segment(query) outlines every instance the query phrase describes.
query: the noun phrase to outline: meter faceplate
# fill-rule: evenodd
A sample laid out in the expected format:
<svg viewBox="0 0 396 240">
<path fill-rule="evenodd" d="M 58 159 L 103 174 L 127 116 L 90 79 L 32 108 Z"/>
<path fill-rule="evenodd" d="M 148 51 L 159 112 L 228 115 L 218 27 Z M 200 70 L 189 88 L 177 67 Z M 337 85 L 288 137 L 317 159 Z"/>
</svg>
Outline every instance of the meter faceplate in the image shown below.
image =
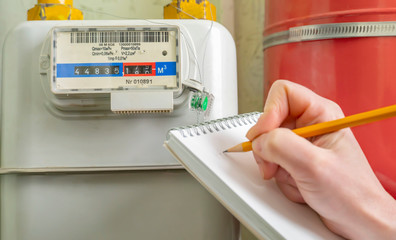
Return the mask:
<svg viewBox="0 0 396 240">
<path fill-rule="evenodd" d="M 59 27 L 54 29 L 52 35 L 52 55 L 51 90 L 56 94 L 85 93 L 95 93 L 128 90 L 159 90 L 176 91 L 180 88 L 179 43 L 179 29 L 175 26 L 140 26 L 136 27 Z"/>
</svg>

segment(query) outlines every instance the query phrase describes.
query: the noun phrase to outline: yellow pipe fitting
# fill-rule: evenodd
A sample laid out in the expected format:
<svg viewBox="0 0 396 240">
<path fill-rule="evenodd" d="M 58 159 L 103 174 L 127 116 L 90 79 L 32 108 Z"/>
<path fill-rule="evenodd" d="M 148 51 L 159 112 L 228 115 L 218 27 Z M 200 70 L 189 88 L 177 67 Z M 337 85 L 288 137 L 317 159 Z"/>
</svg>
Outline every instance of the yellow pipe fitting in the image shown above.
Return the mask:
<svg viewBox="0 0 396 240">
<path fill-rule="evenodd" d="M 173 0 L 172 2 L 164 7 L 164 19 L 203 19 L 216 21 L 216 7 L 211 3 L 207 0 Z"/>
<path fill-rule="evenodd" d="M 38 0 L 37 4 L 32 8 L 28 10 L 27 15 L 27 21 L 38 20 L 83 20 L 83 14 L 80 10 L 73 8 L 73 0 Z"/>
<path fill-rule="evenodd" d="M 38 0 L 38 4 L 60 4 L 67 5 L 71 7 L 73 6 L 73 0 Z"/>
</svg>

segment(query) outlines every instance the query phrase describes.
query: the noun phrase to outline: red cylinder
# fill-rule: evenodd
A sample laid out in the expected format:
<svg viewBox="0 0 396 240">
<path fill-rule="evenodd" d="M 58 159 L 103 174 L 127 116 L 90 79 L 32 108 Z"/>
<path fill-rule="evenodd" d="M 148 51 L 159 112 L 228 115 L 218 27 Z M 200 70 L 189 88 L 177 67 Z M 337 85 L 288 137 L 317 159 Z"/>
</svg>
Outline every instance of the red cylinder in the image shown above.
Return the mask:
<svg viewBox="0 0 396 240">
<path fill-rule="evenodd" d="M 390 105 L 396 104 L 396 36 L 375 36 L 371 37 L 350 37 L 294 42 L 288 42 L 265 48 L 264 53 L 264 90 L 266 98 L 270 86 L 276 79 L 287 79 L 305 86 L 319 94 L 336 102 L 342 107 L 345 115 L 349 115 Z M 292 27 L 322 24 L 361 22 L 381 22 L 396 21 L 396 0 L 362 0 L 356 1 L 334 0 L 266 0 L 266 13 L 264 37 L 269 37 L 287 30 Z M 374 172 L 385 188 L 396 199 L 396 146 L 396 117 L 352 129 L 360 144 Z"/>
</svg>

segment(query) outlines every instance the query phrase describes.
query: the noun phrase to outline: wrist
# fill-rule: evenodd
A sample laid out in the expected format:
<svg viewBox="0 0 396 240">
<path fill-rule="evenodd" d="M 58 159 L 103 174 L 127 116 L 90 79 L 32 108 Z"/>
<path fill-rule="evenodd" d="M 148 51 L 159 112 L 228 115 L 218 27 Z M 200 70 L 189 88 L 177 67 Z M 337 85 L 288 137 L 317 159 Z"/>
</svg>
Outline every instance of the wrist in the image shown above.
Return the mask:
<svg viewBox="0 0 396 240">
<path fill-rule="evenodd" d="M 387 192 L 384 200 L 384 204 L 381 208 L 381 214 L 378 215 L 376 219 L 378 221 L 379 227 L 379 236 L 381 236 L 381 239 L 394 239 L 396 235 L 396 201 Z"/>
<path fill-rule="evenodd" d="M 368 199 L 368 203 L 362 211 L 363 215 L 361 216 L 363 221 L 360 226 L 356 226 L 354 233 L 357 234 L 350 239 L 393 239 L 396 235 L 396 201 L 383 189 L 384 193 L 377 197 L 373 202 Z"/>
</svg>

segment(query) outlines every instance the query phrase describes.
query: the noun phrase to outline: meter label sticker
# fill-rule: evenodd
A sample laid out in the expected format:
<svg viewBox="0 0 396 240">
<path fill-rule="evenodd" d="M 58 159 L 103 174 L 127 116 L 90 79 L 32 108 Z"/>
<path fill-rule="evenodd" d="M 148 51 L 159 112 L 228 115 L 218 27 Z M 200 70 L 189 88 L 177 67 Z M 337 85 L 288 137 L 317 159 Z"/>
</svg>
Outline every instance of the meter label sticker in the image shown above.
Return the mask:
<svg viewBox="0 0 396 240">
<path fill-rule="evenodd" d="M 121 27 L 106 27 L 96 28 L 90 27 L 66 28 L 60 28 L 54 31 L 52 48 L 54 70 L 52 74 L 51 88 L 54 93 L 70 93 L 107 92 L 142 88 L 164 90 L 177 90 L 181 86 L 179 73 L 180 67 L 179 29 L 174 26 L 166 26 Z"/>
</svg>

